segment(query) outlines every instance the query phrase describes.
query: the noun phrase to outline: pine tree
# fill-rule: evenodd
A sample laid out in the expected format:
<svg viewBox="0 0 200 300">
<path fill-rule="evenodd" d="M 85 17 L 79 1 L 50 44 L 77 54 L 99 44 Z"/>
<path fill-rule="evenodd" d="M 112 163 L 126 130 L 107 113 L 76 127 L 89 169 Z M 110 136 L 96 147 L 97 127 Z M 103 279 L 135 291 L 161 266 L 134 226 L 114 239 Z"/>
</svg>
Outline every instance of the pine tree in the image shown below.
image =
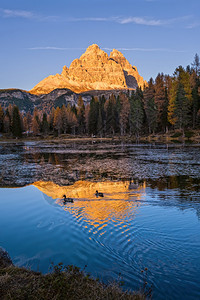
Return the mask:
<svg viewBox="0 0 200 300">
<path fill-rule="evenodd" d="M 10 133 L 11 131 L 11 117 L 7 108 L 6 111 L 3 122 L 3 129 L 5 133 Z"/>
<path fill-rule="evenodd" d="M 157 124 L 157 113 L 158 111 L 155 103 L 154 98 L 150 98 L 147 102 L 146 104 L 146 108 L 145 110 L 147 118 L 148 125 L 149 131 L 149 133 L 155 133 L 156 128 Z"/>
<path fill-rule="evenodd" d="M 120 98 L 121 108 L 119 117 L 120 129 L 120 133 L 121 135 L 125 135 L 127 129 L 129 118 L 130 108 L 130 104 L 128 98 L 125 94 L 120 94 Z M 116 111 L 117 113 L 117 108 Z"/>
<path fill-rule="evenodd" d="M 64 104 L 61 108 L 61 112 L 62 124 L 62 129 L 64 133 L 65 135 L 67 131 L 69 126 L 68 127 L 67 113 L 67 109 L 65 105 Z"/>
<path fill-rule="evenodd" d="M 180 66 L 175 70 L 173 79 L 172 80 L 172 86 L 170 90 L 169 101 L 168 114 L 168 118 L 169 122 L 173 125 L 175 125 L 176 121 L 176 113 L 175 115 L 176 106 L 175 101 L 176 103 L 176 98 L 179 87 L 180 89 L 180 84 L 181 84 L 184 90 L 186 96 L 188 100 L 188 105 L 191 110 L 192 100 L 192 92 L 190 82 L 190 77 L 189 73 L 186 72 L 182 66 Z"/>
<path fill-rule="evenodd" d="M 106 133 L 109 134 L 109 133 L 113 135 L 116 133 L 118 126 L 119 128 L 118 123 L 117 111 L 116 104 L 116 99 L 113 93 L 108 100 L 106 100 L 104 107 L 106 118 Z"/>
<path fill-rule="evenodd" d="M 12 133 L 14 137 L 22 137 L 22 129 L 20 115 L 19 110 L 17 106 L 14 106 L 13 110 L 12 121 Z"/>
<path fill-rule="evenodd" d="M 163 73 L 159 73 L 156 78 L 155 81 L 155 102 L 157 109 L 158 113 L 157 114 L 157 126 L 160 130 L 165 128 L 166 126 L 167 111 L 166 108 L 166 100 L 167 95 L 164 81 L 164 77 Z"/>
<path fill-rule="evenodd" d="M 90 103 L 86 104 L 85 109 L 85 121 L 86 129 L 86 133 L 89 134 L 89 120 L 90 108 L 90 104 L 88 104 Z"/>
<path fill-rule="evenodd" d="M 61 134 L 62 128 L 62 117 L 61 110 L 58 106 L 55 111 L 53 125 L 56 130 L 59 136 Z"/>
<path fill-rule="evenodd" d="M 175 108 L 174 112 L 175 116 L 175 127 L 179 128 L 180 129 L 184 129 L 189 123 L 189 111 L 190 113 L 189 101 L 186 95 L 183 84 L 179 83 L 179 84 L 175 100 Z"/>
<path fill-rule="evenodd" d="M 148 86 L 145 88 L 144 93 L 144 100 L 145 118 L 146 116 L 145 120 L 147 123 L 149 133 L 154 132 L 156 126 L 157 118 L 157 109 L 155 103 L 154 96 L 155 98 L 155 91 L 154 82 L 152 78 L 149 79 Z"/>
<path fill-rule="evenodd" d="M 98 120 L 99 104 L 98 99 L 95 99 L 93 96 L 90 103 L 89 119 L 88 126 L 89 134 L 91 134 L 96 135 L 97 133 L 97 124 Z"/>
<path fill-rule="evenodd" d="M 76 115 L 73 110 L 73 107 L 70 106 L 70 104 L 68 104 L 66 112 L 67 116 L 67 120 L 69 127 L 70 132 L 75 135 L 76 133 L 76 128 L 78 127 L 78 123 Z"/>
<path fill-rule="evenodd" d="M 141 92 L 139 88 L 137 88 L 136 92 L 132 94 L 132 95 L 130 98 L 130 126 L 131 134 L 134 133 L 136 137 L 136 139 L 138 139 L 143 125 L 144 115 L 144 111 L 143 107 L 142 96 Z"/>
<path fill-rule="evenodd" d="M 46 113 L 43 113 L 42 124 L 41 123 L 42 132 L 45 134 L 47 134 L 49 129 L 49 125 L 47 120 L 47 116 Z"/>
<path fill-rule="evenodd" d="M 194 70 L 196 74 L 196 76 L 199 76 L 200 74 L 200 59 L 198 54 L 196 52 L 194 59 L 193 64 L 192 62 L 192 67 Z"/>
<path fill-rule="evenodd" d="M 53 107 L 50 112 L 50 113 L 47 117 L 48 122 L 49 126 L 49 130 L 52 131 L 54 130 L 54 125 L 53 124 L 55 112 L 55 108 Z"/>
<path fill-rule="evenodd" d="M 102 111 L 100 105 L 99 107 L 98 120 L 97 124 L 97 128 L 98 136 L 99 134 L 102 139 L 103 133 L 103 124 Z"/>
<path fill-rule="evenodd" d="M 85 131 L 85 108 L 83 100 L 81 96 L 79 96 L 77 106 L 77 114 L 78 126 L 78 130 L 80 134 L 83 134 Z"/>
<path fill-rule="evenodd" d="M 38 134 L 40 131 L 40 124 L 38 111 L 35 107 L 33 114 L 32 123 L 32 130 L 34 134 Z"/>
</svg>

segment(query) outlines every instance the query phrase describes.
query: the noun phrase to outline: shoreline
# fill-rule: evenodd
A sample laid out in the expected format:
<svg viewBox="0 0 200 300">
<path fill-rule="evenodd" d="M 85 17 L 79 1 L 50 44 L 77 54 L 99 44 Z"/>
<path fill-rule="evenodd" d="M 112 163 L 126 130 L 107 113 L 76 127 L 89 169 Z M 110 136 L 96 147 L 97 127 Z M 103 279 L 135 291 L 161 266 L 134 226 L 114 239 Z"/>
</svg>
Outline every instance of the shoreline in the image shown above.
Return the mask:
<svg viewBox="0 0 200 300">
<path fill-rule="evenodd" d="M 119 282 L 113 282 L 109 284 L 105 284 L 98 279 L 95 279 L 77 267 L 72 265 L 65 266 L 61 263 L 51 266 L 52 268 L 51 272 L 44 274 L 22 267 L 18 267 L 14 265 L 8 253 L 0 247 L 0 291 L 1 299 L 19 299 L 23 300 L 30 299 L 37 300 L 41 299 L 45 300 L 62 299 L 69 299 L 73 300 L 88 299 L 133 300 L 142 300 L 151 298 L 151 288 L 147 288 L 145 284 L 141 291 L 133 292 L 135 291 L 122 290 Z"/>
<path fill-rule="evenodd" d="M 95 136 L 93 137 L 85 135 L 82 136 L 78 135 L 77 136 L 66 134 L 62 134 L 59 136 L 48 135 L 28 136 L 24 136 L 21 138 L 15 138 L 8 136 L 2 135 L 0 138 L 0 142 L 10 142 L 10 143 L 14 142 L 35 141 L 42 141 L 57 142 L 61 141 L 66 142 L 107 142 L 131 142 L 139 144 L 140 143 L 161 143 L 165 144 L 178 143 L 195 143 L 200 144 L 200 130 L 192 130 L 185 133 L 184 137 L 180 131 L 170 131 L 167 133 L 159 133 L 147 135 L 142 135 L 137 139 L 133 136 L 126 135 L 124 136 L 116 135 L 112 136 L 102 137 Z"/>
</svg>

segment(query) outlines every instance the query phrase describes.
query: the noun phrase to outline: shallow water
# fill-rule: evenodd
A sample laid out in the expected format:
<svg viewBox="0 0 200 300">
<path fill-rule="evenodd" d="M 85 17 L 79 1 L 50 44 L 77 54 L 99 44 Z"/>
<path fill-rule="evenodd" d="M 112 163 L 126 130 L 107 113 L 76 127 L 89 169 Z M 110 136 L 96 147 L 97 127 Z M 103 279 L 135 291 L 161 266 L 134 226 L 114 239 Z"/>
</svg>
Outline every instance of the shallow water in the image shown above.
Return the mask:
<svg viewBox="0 0 200 300">
<path fill-rule="evenodd" d="M 1 185 L 0 192 L 0 245 L 7 250 L 16 264 L 20 266 L 28 266 L 35 270 L 48 271 L 51 263 L 75 264 L 83 269 L 87 265 L 86 270 L 106 282 L 117 279 L 124 280 L 124 288 L 139 289 L 146 280 L 149 286 L 153 285 L 153 299 L 200 299 L 200 151 L 199 147 L 184 146 L 113 144 L 68 144 L 27 142 L 6 145 L 0 144 Z M 74 197 L 74 203 L 68 203 L 64 205 L 60 199 L 63 194 Z M 96 198 L 94 194 L 97 189 L 104 192 L 104 198 Z M 134 185 L 130 186 L 128 178 L 132 178 Z M 144 268 L 148 268 L 147 272 L 141 272 Z"/>
</svg>

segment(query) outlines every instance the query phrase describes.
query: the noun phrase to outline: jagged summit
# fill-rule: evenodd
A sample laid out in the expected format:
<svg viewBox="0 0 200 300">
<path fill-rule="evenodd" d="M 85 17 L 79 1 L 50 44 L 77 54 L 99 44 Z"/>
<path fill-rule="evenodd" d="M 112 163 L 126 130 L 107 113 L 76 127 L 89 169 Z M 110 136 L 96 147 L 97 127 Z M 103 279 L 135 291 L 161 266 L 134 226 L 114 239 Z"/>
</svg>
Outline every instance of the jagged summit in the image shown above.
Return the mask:
<svg viewBox="0 0 200 300">
<path fill-rule="evenodd" d="M 80 58 L 73 60 L 69 68 L 64 66 L 61 74 L 51 75 L 37 84 L 30 92 L 34 94 L 46 94 L 57 88 L 66 88 L 78 93 L 91 90 L 101 90 L 124 89 L 134 89 L 138 86 L 144 87 L 145 82 L 138 72 L 136 67 L 132 66 L 120 51 L 113 49 L 109 56 L 105 51 L 101 50 L 97 44 L 94 44 L 89 46 Z"/>
</svg>

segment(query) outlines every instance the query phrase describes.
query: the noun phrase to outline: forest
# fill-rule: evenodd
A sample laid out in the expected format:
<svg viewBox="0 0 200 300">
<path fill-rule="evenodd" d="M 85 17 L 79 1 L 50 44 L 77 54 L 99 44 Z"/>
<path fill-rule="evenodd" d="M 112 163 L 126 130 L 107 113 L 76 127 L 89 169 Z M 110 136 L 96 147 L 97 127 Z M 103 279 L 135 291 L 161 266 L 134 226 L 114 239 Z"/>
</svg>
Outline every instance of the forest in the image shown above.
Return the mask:
<svg viewBox="0 0 200 300">
<path fill-rule="evenodd" d="M 161 133 L 165 133 L 171 130 L 180 130 L 184 136 L 185 130 L 194 129 L 200 129 L 200 62 L 199 55 L 196 53 L 193 63 L 185 68 L 181 66 L 177 67 L 172 76 L 159 73 L 155 79 L 150 79 L 147 86 L 142 89 L 138 88 L 134 91 L 121 92 L 118 96 L 112 95 L 107 99 L 103 96 L 97 97 L 93 97 L 90 103 L 85 105 L 80 95 L 76 106 L 71 105 L 59 107 L 53 107 L 49 113 L 45 111 L 35 108 L 33 113 L 20 111 L 18 107 L 14 105 L 9 105 L 6 109 L 0 106 L 0 132 L 7 136 L 20 137 L 23 135 L 47 135 L 52 134 L 56 136 L 63 134 L 96 136 L 103 137 L 119 135 L 123 136 L 128 135 L 138 138 L 142 135 Z"/>
</svg>

